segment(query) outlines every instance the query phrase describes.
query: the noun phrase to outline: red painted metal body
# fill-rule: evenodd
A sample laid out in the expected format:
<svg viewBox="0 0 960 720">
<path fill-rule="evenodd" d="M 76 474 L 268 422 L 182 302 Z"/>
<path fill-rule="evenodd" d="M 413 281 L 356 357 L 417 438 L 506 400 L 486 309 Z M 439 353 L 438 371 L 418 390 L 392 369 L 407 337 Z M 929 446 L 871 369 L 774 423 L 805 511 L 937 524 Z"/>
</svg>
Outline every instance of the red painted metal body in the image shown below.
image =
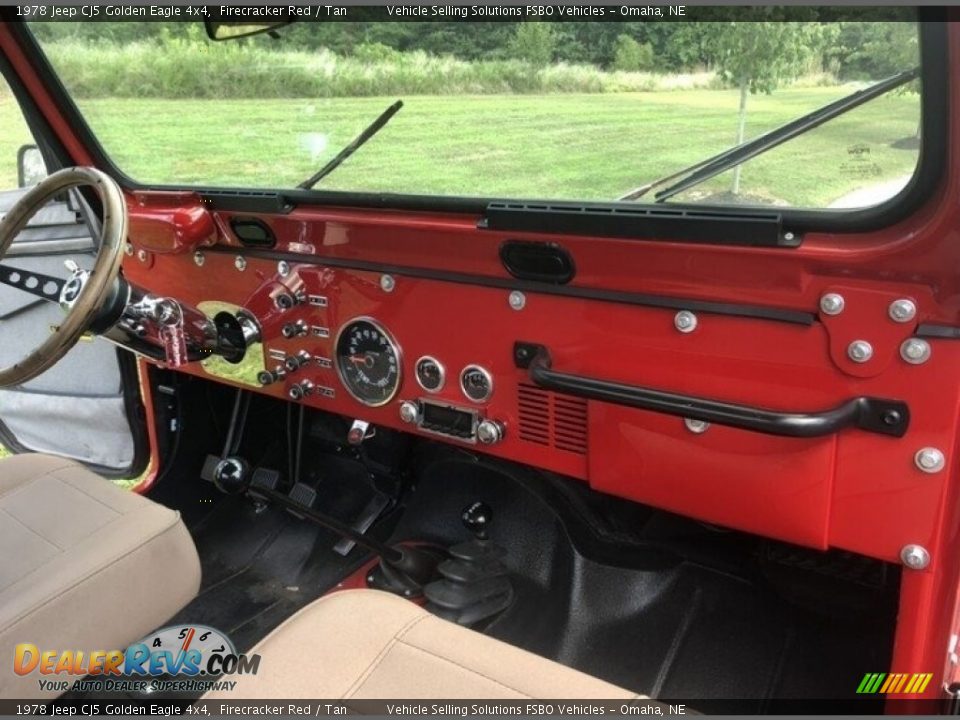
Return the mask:
<svg viewBox="0 0 960 720">
<path fill-rule="evenodd" d="M 948 673 L 947 644 L 955 625 L 960 554 L 960 469 L 957 442 L 960 401 L 960 340 L 931 339 L 932 360 L 910 366 L 899 358 L 899 345 L 922 322 L 960 327 L 960 120 L 960 72 L 951 74 L 947 174 L 929 202 L 910 218 L 883 230 L 859 234 L 809 234 L 797 250 L 499 233 L 477 229 L 475 216 L 339 208 L 299 208 L 285 215 L 259 215 L 278 236 L 277 250 L 298 254 L 290 275 L 281 278 L 276 262 L 243 250 L 229 231 L 228 214 L 214 213 L 217 248 L 206 252 L 202 268 L 187 251 L 205 241 L 176 242 L 173 227 L 169 248 L 157 247 L 158 231 L 145 243 L 134 229 L 129 240 L 147 256 L 126 258 L 123 272 L 133 283 L 191 304 L 214 300 L 245 306 L 262 324 L 266 349 L 332 358 L 335 332 L 354 316 L 373 316 L 387 327 L 402 349 L 402 387 L 396 399 L 382 408 L 366 408 L 348 396 L 333 369 L 313 365 L 262 391 L 281 398 L 292 381 L 302 378 L 334 390 L 334 398 L 312 394 L 309 405 L 403 430 L 397 403 L 426 395 L 413 380 L 413 362 L 422 355 L 433 355 L 447 367 L 447 385 L 438 397 L 461 406 L 472 406 L 457 389 L 457 374 L 468 363 L 480 363 L 495 376 L 495 393 L 481 411 L 503 422 L 508 432 L 503 443 L 477 450 L 580 478 L 599 490 L 713 522 L 817 548 L 838 547 L 895 563 L 906 543 L 921 543 L 933 557 L 926 571 L 904 570 L 892 671 Z M 558 444 L 556 427 L 548 428 L 546 443 L 525 439 L 522 426 L 524 371 L 514 368 L 511 350 L 517 339 L 549 346 L 555 368 L 568 372 L 773 409 L 815 412 L 861 394 L 907 401 L 911 409 L 910 431 L 900 439 L 850 429 L 823 439 L 780 438 L 715 426 L 702 435 L 689 432 L 680 419 L 591 401 L 586 403 L 582 438 Z M 812 326 L 702 312 L 695 333 L 681 334 L 673 326 L 674 310 L 529 292 L 522 312 L 510 309 L 507 289 L 484 285 L 485 279 L 508 280 L 497 250 L 506 238 L 558 241 L 576 258 L 575 287 L 791 309 L 818 314 Z M 90 158 L 1 24 L 0 43 L 77 164 Z M 272 299 L 278 289 L 301 282 L 305 292 L 326 297 L 325 308 L 303 304 L 281 313 Z M 948 467 L 934 475 L 918 471 L 913 454 L 924 445 L 942 449 Z M 282 338 L 281 325 L 297 319 L 329 330 L 329 337 Z M 920 309 L 913 323 L 897 324 L 886 314 L 890 301 L 910 297 Z M 819 315 L 818 300 L 827 291 L 847 297 L 847 312 L 834 318 Z M 867 366 L 850 362 L 845 349 L 854 338 L 872 342 L 875 356 Z M 131 228 L 164 220 L 131 194 Z M 368 262 L 389 266 L 397 287 L 386 293 Z M 960 64 L 960 27 L 950 26 L 951 69 Z M 425 270 L 460 274 L 456 281 L 424 277 Z M 245 256 L 245 270 L 236 269 L 235 256 Z M 183 371 L 205 375 L 195 364 Z"/>
</svg>

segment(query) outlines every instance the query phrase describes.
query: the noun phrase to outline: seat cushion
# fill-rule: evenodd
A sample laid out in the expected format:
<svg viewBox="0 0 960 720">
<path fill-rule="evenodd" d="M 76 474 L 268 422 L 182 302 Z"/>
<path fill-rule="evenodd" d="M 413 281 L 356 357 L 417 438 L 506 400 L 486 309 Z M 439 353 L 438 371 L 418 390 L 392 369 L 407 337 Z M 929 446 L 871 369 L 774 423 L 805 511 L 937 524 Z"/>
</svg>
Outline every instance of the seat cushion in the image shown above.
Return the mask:
<svg viewBox="0 0 960 720">
<path fill-rule="evenodd" d="M 203 699 L 407 699 L 508 699 L 512 698 L 631 699 L 639 696 L 623 689 L 437 617 L 413 603 L 387 593 L 371 590 L 351 590 L 331 594 L 309 605 L 279 627 L 250 651 L 262 655 L 258 674 L 231 676 L 238 683 L 233 690 L 210 693 Z"/>
<path fill-rule="evenodd" d="M 127 492 L 69 460 L 37 454 L 13 456 L 0 461 L 0 657 L 12 661 L 16 644 L 32 643 L 42 650 L 122 650 L 165 622 L 197 594 L 201 574 L 195 546 L 178 513 L 134 493 Z M 10 672 L 0 672 L 0 697 L 41 698 L 37 672 L 21 677 Z"/>
</svg>

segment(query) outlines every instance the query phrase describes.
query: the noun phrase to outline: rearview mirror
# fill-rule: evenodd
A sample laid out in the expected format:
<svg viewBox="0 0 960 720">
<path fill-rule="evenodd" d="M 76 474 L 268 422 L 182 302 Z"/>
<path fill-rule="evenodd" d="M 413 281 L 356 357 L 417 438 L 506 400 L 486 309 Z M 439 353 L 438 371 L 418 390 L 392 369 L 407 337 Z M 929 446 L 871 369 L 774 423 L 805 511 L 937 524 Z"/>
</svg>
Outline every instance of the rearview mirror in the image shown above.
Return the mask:
<svg viewBox="0 0 960 720">
<path fill-rule="evenodd" d="M 272 31 L 291 23 L 291 20 L 284 20 L 268 22 L 252 22 L 247 20 L 235 21 L 222 21 L 208 16 L 204 21 L 207 34 L 210 39 L 217 41 L 237 39 Z M 215 16 L 219 13 L 211 7 L 207 10 Z"/>
<path fill-rule="evenodd" d="M 44 159 L 37 145 L 22 145 L 17 152 L 17 170 L 19 187 L 26 187 L 35 185 L 45 178 L 48 174 Z"/>
</svg>

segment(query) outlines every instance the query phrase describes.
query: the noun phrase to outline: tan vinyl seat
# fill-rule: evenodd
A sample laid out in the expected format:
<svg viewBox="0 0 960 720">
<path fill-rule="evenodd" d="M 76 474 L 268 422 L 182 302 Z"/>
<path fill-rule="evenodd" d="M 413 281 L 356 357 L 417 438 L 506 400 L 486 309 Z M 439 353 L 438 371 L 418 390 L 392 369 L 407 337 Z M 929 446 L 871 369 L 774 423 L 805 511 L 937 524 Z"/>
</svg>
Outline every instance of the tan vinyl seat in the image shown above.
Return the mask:
<svg viewBox="0 0 960 720">
<path fill-rule="evenodd" d="M 238 682 L 234 689 L 208 693 L 203 700 L 274 699 L 517 699 L 533 698 L 630 700 L 642 697 L 613 685 L 437 617 L 413 603 L 391 594 L 372 590 L 347 590 L 325 596 L 295 614 L 249 652 L 262 655 L 258 674 L 230 676 Z"/>
<path fill-rule="evenodd" d="M 123 490 L 72 461 L 40 454 L 12 456 L 0 461 L 0 658 L 8 669 L 0 673 L 0 697 L 25 699 L 53 695 L 39 690 L 37 671 L 21 677 L 12 672 L 15 645 L 30 642 L 42 650 L 121 650 L 163 624 L 197 594 L 201 572 L 195 546 L 178 513 L 134 493 Z M 47 679 L 77 679 L 49 675 Z"/>
</svg>

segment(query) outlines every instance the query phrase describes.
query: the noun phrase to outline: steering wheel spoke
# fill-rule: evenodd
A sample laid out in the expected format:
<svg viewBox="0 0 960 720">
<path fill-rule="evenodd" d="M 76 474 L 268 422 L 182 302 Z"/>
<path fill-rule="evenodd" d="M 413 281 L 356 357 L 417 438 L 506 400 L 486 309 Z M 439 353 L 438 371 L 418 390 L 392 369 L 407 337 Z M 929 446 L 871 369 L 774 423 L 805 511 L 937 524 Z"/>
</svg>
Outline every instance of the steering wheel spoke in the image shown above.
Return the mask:
<svg viewBox="0 0 960 720">
<path fill-rule="evenodd" d="M 13 365 L 0 368 L 0 387 L 20 385 L 40 375 L 62 358 L 95 323 L 117 280 L 123 255 L 122 247 L 127 235 L 127 207 L 122 191 L 114 180 L 101 171 L 90 167 L 71 167 L 54 172 L 26 191 L 0 219 L 0 262 L 6 257 L 13 241 L 35 213 L 54 197 L 77 186 L 90 186 L 100 198 L 103 211 L 98 254 L 89 273 L 69 264 L 71 277 L 66 281 L 12 266 L 0 265 L 0 282 L 47 300 L 59 302 L 64 311 L 62 322 L 34 348 Z"/>
<path fill-rule="evenodd" d="M 58 302 L 66 280 L 50 276 L 30 270 L 25 270 L 5 264 L 0 264 L 0 284 L 8 285 L 51 302 Z"/>
</svg>

